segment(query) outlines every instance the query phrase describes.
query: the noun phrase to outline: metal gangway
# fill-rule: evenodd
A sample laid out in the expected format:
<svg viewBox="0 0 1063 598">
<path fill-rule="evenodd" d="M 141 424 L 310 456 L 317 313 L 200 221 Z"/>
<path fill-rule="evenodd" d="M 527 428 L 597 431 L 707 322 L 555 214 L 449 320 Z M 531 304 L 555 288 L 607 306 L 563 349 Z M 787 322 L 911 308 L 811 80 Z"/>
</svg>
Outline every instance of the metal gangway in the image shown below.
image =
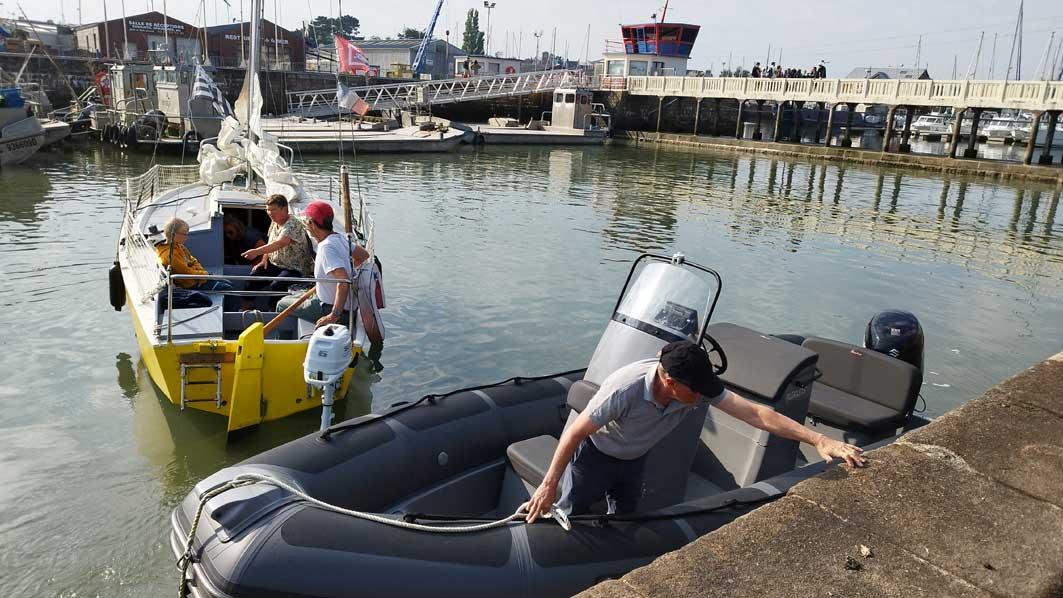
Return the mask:
<svg viewBox="0 0 1063 598">
<path fill-rule="evenodd" d="M 353 87 L 348 88 L 354 91 L 368 104 L 370 111 L 401 110 L 448 103 L 549 92 L 562 87 L 575 87 L 585 83 L 583 72 L 572 70 L 543 71 L 438 80 L 413 81 L 406 83 Z M 288 114 L 306 118 L 328 118 L 338 115 L 336 87 L 327 89 L 288 92 Z"/>
</svg>

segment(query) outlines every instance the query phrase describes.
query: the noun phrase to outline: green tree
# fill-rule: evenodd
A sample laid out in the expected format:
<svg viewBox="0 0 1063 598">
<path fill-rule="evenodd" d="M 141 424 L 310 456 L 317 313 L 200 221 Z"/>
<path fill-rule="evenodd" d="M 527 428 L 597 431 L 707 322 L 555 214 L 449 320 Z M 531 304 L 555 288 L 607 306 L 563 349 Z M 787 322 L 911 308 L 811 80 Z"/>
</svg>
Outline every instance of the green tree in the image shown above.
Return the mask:
<svg viewBox="0 0 1063 598">
<path fill-rule="evenodd" d="M 360 23 L 358 19 L 349 15 L 344 15 L 340 18 L 333 18 L 326 16 L 317 16 L 311 22 L 309 28 L 310 37 L 317 43 L 323 43 L 328 44 L 332 43 L 334 35 L 339 34 L 349 37 L 353 37 L 357 35 L 359 31 Z"/>
<path fill-rule="evenodd" d="M 482 55 L 484 51 L 485 34 L 479 28 L 479 12 L 475 9 L 470 9 L 467 14 L 462 49 L 472 55 Z"/>
<path fill-rule="evenodd" d="M 425 32 L 414 28 L 406 27 L 396 35 L 400 39 L 421 39 L 425 37 Z"/>
</svg>

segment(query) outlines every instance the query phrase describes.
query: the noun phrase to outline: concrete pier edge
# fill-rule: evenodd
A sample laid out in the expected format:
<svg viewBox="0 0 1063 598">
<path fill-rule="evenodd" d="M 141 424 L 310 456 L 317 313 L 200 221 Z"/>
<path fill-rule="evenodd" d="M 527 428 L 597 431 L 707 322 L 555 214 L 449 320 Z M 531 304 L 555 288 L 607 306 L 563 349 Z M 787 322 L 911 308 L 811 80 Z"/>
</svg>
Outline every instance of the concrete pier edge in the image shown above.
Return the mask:
<svg viewBox="0 0 1063 598">
<path fill-rule="evenodd" d="M 982 395 L 886 447 L 869 452 L 866 468 L 832 467 L 820 476 L 798 484 L 785 496 L 617 580 L 606 581 L 579 595 L 588 598 L 636 598 L 666 596 L 830 596 L 861 597 L 884 596 L 995 596 L 1044 597 L 1063 596 L 1063 353 L 1059 353 L 988 390 Z"/>
<path fill-rule="evenodd" d="M 963 159 L 904 153 L 887 153 L 876 150 L 836 147 L 825 147 L 818 145 L 746 140 L 699 135 L 634 131 L 616 131 L 612 142 L 633 145 L 666 145 L 726 152 L 756 154 L 764 156 L 812 158 L 882 167 L 895 167 L 916 169 L 944 174 L 958 174 L 992 179 L 1023 181 L 1063 186 L 1063 167 L 1044 166 L 979 159 Z"/>
</svg>

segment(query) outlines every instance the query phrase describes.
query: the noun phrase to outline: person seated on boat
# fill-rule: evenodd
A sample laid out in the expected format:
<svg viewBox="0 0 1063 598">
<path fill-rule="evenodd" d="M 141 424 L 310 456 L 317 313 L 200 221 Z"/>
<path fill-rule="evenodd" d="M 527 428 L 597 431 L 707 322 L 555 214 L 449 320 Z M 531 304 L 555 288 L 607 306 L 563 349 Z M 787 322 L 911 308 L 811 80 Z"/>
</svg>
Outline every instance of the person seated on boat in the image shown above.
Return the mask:
<svg viewBox="0 0 1063 598">
<path fill-rule="evenodd" d="M 345 281 L 352 279 L 351 261 L 356 269 L 370 256 L 366 249 L 357 244 L 352 249 L 346 236 L 334 231 L 334 211 L 328 203 L 321 201 L 312 201 L 304 211 L 307 229 L 318 245 L 313 267 L 314 279 L 332 278 Z M 315 295 L 295 309 L 293 313 L 298 318 L 313 322 L 319 327 L 334 323 L 346 324 L 353 306 L 348 282 L 333 283 L 320 281 L 315 283 Z M 297 301 L 297 296 L 289 295 L 278 301 L 277 310 L 282 311 Z"/>
<path fill-rule="evenodd" d="M 255 276 L 294 278 L 309 276 L 313 269 L 313 259 L 311 255 L 307 229 L 299 219 L 291 216 L 287 200 L 284 195 L 274 194 L 267 199 L 266 209 L 271 221 L 268 233 L 268 243 L 249 248 L 240 255 L 253 263 L 251 274 Z M 278 294 L 277 298 L 270 298 L 271 307 L 276 305 L 280 294 L 286 293 L 293 283 L 281 280 L 250 282 L 247 289 L 258 291 L 265 289 Z"/>
<path fill-rule="evenodd" d="M 702 347 L 685 340 L 666 344 L 657 358 L 638 361 L 621 368 L 606 378 L 588 405 L 562 434 L 546 475 L 527 505 L 527 522 L 533 522 L 555 505 L 567 514 L 586 513 L 593 504 L 605 499 L 610 513 L 632 513 L 643 495 L 643 466 L 651 449 L 678 426 L 688 410 L 706 403 L 753 426 L 781 437 L 811 444 L 828 463 L 836 456 L 853 466 L 863 466 L 860 448 L 832 439 L 811 430 L 781 414 L 728 391 L 713 372 L 709 356 Z"/>
<path fill-rule="evenodd" d="M 189 226 L 184 220 L 174 217 L 165 224 L 163 230 L 165 241 L 154 247 L 164 268 L 169 268 L 171 274 L 192 275 L 209 275 L 206 270 L 184 245 L 189 235 Z M 179 279 L 173 282 L 177 287 L 200 291 L 232 291 L 232 285 L 226 280 Z"/>
<path fill-rule="evenodd" d="M 224 253 L 226 263 L 252 263 L 242 255 L 249 250 L 265 245 L 264 237 L 260 231 L 254 227 L 246 224 L 231 214 L 225 214 L 223 227 L 225 240 Z"/>
</svg>

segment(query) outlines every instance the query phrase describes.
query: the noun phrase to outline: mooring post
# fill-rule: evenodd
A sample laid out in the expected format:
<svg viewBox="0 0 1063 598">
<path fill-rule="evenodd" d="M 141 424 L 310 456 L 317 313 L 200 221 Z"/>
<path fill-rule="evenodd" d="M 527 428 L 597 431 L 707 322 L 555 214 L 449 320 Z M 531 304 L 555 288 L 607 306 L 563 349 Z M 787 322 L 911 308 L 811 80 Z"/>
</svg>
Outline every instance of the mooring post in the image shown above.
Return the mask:
<svg viewBox="0 0 1063 598">
<path fill-rule="evenodd" d="M 754 132 L 751 139 L 760 141 L 762 138 L 761 122 L 762 120 L 762 111 L 764 100 L 756 100 L 757 107 L 756 112 Z"/>
<path fill-rule="evenodd" d="M 1024 155 L 1023 164 L 1027 166 L 1031 164 L 1036 142 L 1036 138 L 1039 131 L 1040 120 L 1043 113 L 1043 111 L 1033 111 L 1029 137 Z"/>
<path fill-rule="evenodd" d="M 792 117 L 790 141 L 800 144 L 801 142 L 801 125 L 803 124 L 801 121 L 801 105 L 795 101 L 790 101 L 790 104 L 792 112 Z"/>
<path fill-rule="evenodd" d="M 980 121 L 980 117 L 983 110 L 982 108 L 972 108 L 972 116 L 971 127 L 968 138 L 967 146 L 963 153 L 963 157 L 969 159 L 977 158 L 977 144 Z"/>
<path fill-rule="evenodd" d="M 823 146 L 830 147 L 832 143 L 832 131 L 836 104 L 826 103 L 829 107 L 827 123 L 825 137 L 823 142 Z"/>
<path fill-rule="evenodd" d="M 698 125 L 699 121 L 702 98 L 697 98 L 696 103 L 695 115 L 693 127 L 693 135 L 697 137 L 698 131 Z"/>
<path fill-rule="evenodd" d="M 840 146 L 848 148 L 852 146 L 851 130 L 856 104 L 850 103 L 846 103 L 847 112 L 845 126 L 845 132 L 840 142 Z"/>
<path fill-rule="evenodd" d="M 889 153 L 889 147 L 894 131 L 894 119 L 897 106 L 889 106 L 887 113 L 886 120 L 881 151 L 885 153 Z"/>
<path fill-rule="evenodd" d="M 777 101 L 775 104 L 776 109 L 774 129 L 773 132 L 773 142 L 780 142 L 782 134 L 782 123 L 783 103 Z"/>
<path fill-rule="evenodd" d="M 826 106 L 826 102 L 816 102 L 816 127 L 813 140 L 813 144 L 820 144 L 820 132 L 822 125 L 822 113 Z"/>
<path fill-rule="evenodd" d="M 659 141 L 660 135 L 660 128 L 663 109 L 663 101 L 664 97 L 663 95 L 659 97 L 659 102 L 657 114 L 656 128 L 655 133 Z"/>
<path fill-rule="evenodd" d="M 1051 165 L 1053 161 L 1051 151 L 1056 131 L 1056 127 L 1059 120 L 1060 111 L 1048 111 L 1049 119 L 1047 125 L 1046 135 L 1042 153 L 1037 163 L 1043 165 Z"/>
<path fill-rule="evenodd" d="M 901 141 L 898 147 L 898 153 L 909 153 L 911 150 L 910 140 L 911 130 L 911 126 L 916 116 L 916 111 L 914 106 L 905 106 L 906 114 L 904 127 L 902 131 Z"/>
<path fill-rule="evenodd" d="M 966 108 L 954 108 L 954 117 L 948 153 L 948 158 L 956 158 L 960 140 L 960 135 L 964 113 L 966 112 Z"/>
<path fill-rule="evenodd" d="M 737 123 L 736 126 L 735 135 L 736 139 L 742 139 L 743 127 L 742 128 L 743 120 L 745 99 L 738 99 L 738 109 L 736 119 Z"/>
</svg>

